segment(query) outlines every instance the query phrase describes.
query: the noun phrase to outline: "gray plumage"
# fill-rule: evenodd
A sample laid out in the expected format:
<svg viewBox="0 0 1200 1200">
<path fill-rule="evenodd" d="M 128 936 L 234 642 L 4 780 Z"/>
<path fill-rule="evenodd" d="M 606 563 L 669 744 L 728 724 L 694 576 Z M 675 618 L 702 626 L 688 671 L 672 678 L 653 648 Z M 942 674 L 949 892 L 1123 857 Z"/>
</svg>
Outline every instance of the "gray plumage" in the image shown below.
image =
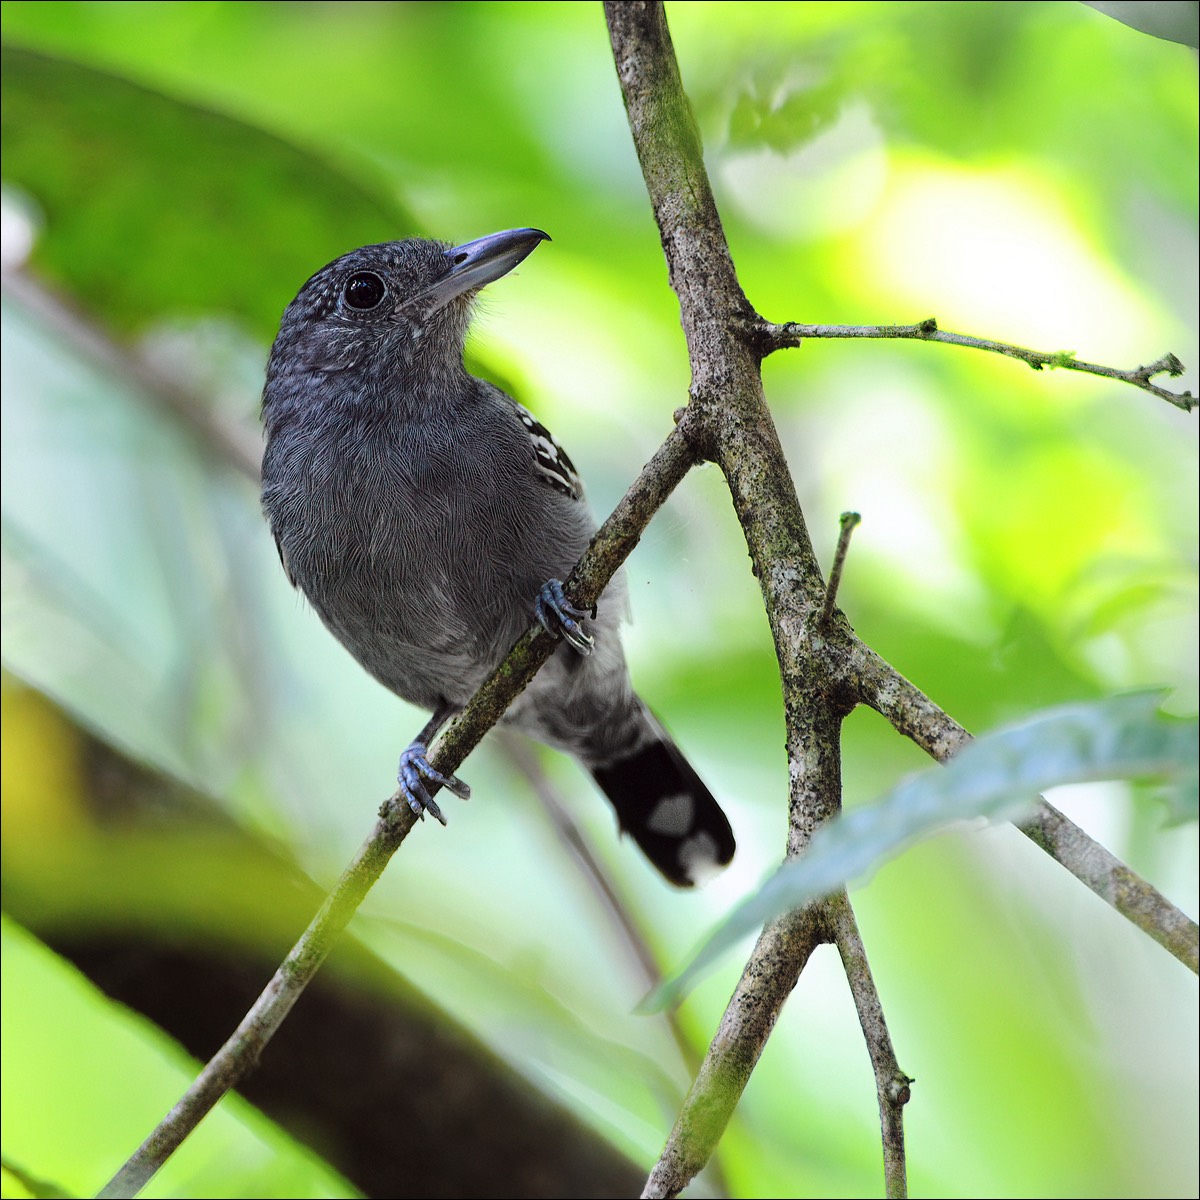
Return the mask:
<svg viewBox="0 0 1200 1200">
<path fill-rule="evenodd" d="M 420 238 L 365 247 L 340 258 L 313 276 L 287 308 L 269 360 L 263 403 L 267 440 L 263 464 L 263 505 L 285 569 L 335 636 L 374 677 L 399 696 L 436 714 L 400 765 L 413 808 L 423 808 L 421 779 L 437 777 L 425 761 L 425 743 L 447 717 L 460 709 L 541 611 L 541 619 L 573 643 L 553 656 L 507 713 L 507 723 L 580 759 L 607 791 L 622 821 L 668 878 L 682 885 L 733 855 L 733 837 L 719 807 L 632 690 L 618 634 L 624 596 L 614 580 L 592 620 L 557 602 L 551 582 L 567 577 L 595 529 L 570 458 L 535 417 L 496 387 L 467 373 L 462 356 L 474 293 L 521 261 L 547 235 L 517 229 L 456 248 Z"/>
</svg>

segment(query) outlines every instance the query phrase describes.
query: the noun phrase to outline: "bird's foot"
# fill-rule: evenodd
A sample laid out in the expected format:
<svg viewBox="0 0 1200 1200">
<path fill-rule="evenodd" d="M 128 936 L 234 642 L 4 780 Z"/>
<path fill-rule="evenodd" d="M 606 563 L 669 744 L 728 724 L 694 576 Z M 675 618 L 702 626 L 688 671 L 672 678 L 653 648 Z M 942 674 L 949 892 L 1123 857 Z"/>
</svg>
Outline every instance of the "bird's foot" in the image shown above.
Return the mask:
<svg viewBox="0 0 1200 1200">
<path fill-rule="evenodd" d="M 426 744 L 416 740 L 406 748 L 400 758 L 397 777 L 399 786 L 398 795 L 419 818 L 427 812 L 445 826 L 447 820 L 428 790 L 427 781 L 447 789 L 460 798 L 465 800 L 470 798 L 470 787 L 453 775 L 447 776 L 436 770 L 428 760 Z"/>
<path fill-rule="evenodd" d="M 534 606 L 536 619 L 551 636 L 565 639 L 581 656 L 590 654 L 594 646 L 594 638 L 585 633 L 580 621 L 589 614 L 587 610 L 577 608 L 566 599 L 561 582 L 552 578 L 541 588 Z"/>
</svg>

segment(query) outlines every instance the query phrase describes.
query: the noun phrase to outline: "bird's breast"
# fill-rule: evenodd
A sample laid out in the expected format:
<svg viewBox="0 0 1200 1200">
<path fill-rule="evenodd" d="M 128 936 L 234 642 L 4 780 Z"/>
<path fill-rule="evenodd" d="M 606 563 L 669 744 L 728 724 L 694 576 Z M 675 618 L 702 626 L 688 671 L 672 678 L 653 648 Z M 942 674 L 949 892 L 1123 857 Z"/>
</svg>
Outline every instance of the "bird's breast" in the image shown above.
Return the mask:
<svg viewBox="0 0 1200 1200">
<path fill-rule="evenodd" d="M 362 660 L 356 645 L 383 628 L 398 642 L 437 655 L 465 648 L 489 658 L 501 653 L 530 622 L 534 595 L 547 578 L 566 575 L 586 543 L 589 526 L 534 475 L 527 438 L 518 421 L 489 418 L 465 425 L 452 421 L 360 422 L 334 421 L 272 436 L 264 462 L 264 506 L 292 577 L 333 631 Z"/>
</svg>

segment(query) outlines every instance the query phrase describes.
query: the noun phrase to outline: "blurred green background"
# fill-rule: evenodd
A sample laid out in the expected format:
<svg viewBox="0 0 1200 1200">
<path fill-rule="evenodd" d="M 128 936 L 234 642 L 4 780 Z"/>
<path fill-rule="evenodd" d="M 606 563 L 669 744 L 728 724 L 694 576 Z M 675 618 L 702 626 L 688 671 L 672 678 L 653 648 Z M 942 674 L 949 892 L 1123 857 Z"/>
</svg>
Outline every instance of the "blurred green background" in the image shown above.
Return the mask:
<svg viewBox="0 0 1200 1200">
<path fill-rule="evenodd" d="M 366 678 L 286 584 L 234 446 L 254 458 L 262 369 L 279 314 L 309 273 L 353 246 L 416 233 L 457 241 L 517 225 L 544 227 L 555 239 L 483 298 L 471 353 L 559 435 L 605 514 L 664 436 L 689 384 L 683 338 L 621 103 L 598 3 L 45 3 L 4 3 L 3 581 L 5 905 L 44 939 L 79 942 L 107 922 L 231 946 L 298 933 L 308 913 L 273 880 L 198 872 L 169 802 L 117 815 L 97 808 L 83 731 L 209 799 L 222 820 L 327 886 L 368 830 L 399 753 L 424 719 Z M 1196 372 L 1196 52 L 1143 35 L 1081 4 L 1021 3 L 680 3 L 667 12 L 735 259 L 749 298 L 768 319 L 856 323 L 919 321 L 1129 368 L 1174 350 Z M 980 731 L 1049 703 L 1159 685 L 1178 714 L 1197 709 L 1195 419 L 1131 388 L 943 346 L 813 341 L 766 363 L 766 385 L 815 542 L 827 563 L 842 509 L 862 512 L 840 601 L 860 635 L 969 728 Z M 902 1067 L 917 1080 L 906 1120 L 913 1193 L 942 1196 L 1195 1195 L 1197 1015 L 1195 979 L 1010 829 L 970 830 L 920 846 L 853 894 Z M 646 988 L 624 942 L 496 737 L 465 768 L 475 799 L 410 837 L 355 927 L 359 940 L 500 1058 L 645 1168 L 659 1152 L 689 1078 L 666 1021 L 630 1012 Z M 549 752 L 539 757 L 661 963 L 670 968 L 783 855 L 787 780 L 777 674 L 755 583 L 718 472 L 705 467 L 689 477 L 628 563 L 634 679 L 727 805 L 740 841 L 736 864 L 700 895 L 672 893 L 616 833 L 608 809 L 579 770 Z M 176 1047 L 108 1002 L 16 923 L 4 926 L 4 1158 L 79 1195 L 96 1189 L 177 1097 L 191 1069 Z M 878 1120 L 869 1066 L 836 956 L 823 950 L 805 972 L 720 1149 L 720 1175 L 695 1185 L 743 1196 L 879 1194 Z M 353 1187 L 246 1104 L 212 1119 L 154 1185 L 157 1195 L 351 1195 Z M 1167 829 L 1151 796 L 1100 784 L 1051 798 L 1192 915 L 1198 906 L 1195 829 Z M 923 759 L 870 712 L 846 723 L 846 803 L 868 802 Z M 707 1043 L 739 970 L 733 958 L 684 1004 L 681 1027 L 698 1052 Z M 133 358 L 203 402 L 181 412 L 127 366 Z M 28 1194 L 6 1171 L 4 1195 Z"/>
</svg>

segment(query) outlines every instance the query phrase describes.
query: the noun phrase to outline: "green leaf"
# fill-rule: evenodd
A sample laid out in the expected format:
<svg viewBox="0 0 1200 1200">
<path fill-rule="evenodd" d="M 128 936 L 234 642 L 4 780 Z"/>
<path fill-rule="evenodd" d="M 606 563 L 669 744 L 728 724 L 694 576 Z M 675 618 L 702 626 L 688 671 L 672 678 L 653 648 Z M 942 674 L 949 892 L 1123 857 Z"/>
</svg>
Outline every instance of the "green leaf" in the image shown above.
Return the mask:
<svg viewBox="0 0 1200 1200">
<path fill-rule="evenodd" d="M 6 916 L 0 922 L 0 950 L 5 978 L 3 1025 L 5 1048 L 5 1168 L 22 1189 L 41 1196 L 91 1195 L 163 1115 L 194 1078 L 198 1065 L 156 1026 L 107 998 L 71 965 Z M 146 1190 L 146 1196 L 356 1196 L 356 1190 L 332 1168 L 238 1095 L 230 1095 L 209 1115 Z M 5 1195 L 20 1195 L 9 1183 L 5 1179 Z"/>
<path fill-rule="evenodd" d="M 186 316 L 232 313 L 265 338 L 273 333 L 284 305 L 316 267 L 359 245 L 417 233 L 414 220 L 394 201 L 309 154 L 249 124 L 168 97 L 115 76 L 61 59 L 6 45 L 2 58 L 4 178 L 29 193 L 43 209 L 48 233 L 36 246 L 34 259 L 43 274 L 77 296 L 112 328 L 129 332 L 171 313 Z"/>
<path fill-rule="evenodd" d="M 1161 692 L 1133 694 L 1046 710 L 1021 723 L 986 735 L 969 744 L 949 763 L 908 778 L 872 806 L 846 812 L 818 831 L 804 857 L 786 862 L 711 934 L 693 960 L 644 1000 L 642 1009 L 657 1010 L 677 1001 L 726 949 L 767 921 L 829 893 L 848 882 L 867 878 L 883 863 L 913 843 L 966 818 L 1015 819 L 1031 807 L 1031 795 L 1054 786 L 1111 779 L 1153 777 L 1174 780 L 1194 795 L 1200 723 L 1164 718 L 1158 711 Z"/>
</svg>

